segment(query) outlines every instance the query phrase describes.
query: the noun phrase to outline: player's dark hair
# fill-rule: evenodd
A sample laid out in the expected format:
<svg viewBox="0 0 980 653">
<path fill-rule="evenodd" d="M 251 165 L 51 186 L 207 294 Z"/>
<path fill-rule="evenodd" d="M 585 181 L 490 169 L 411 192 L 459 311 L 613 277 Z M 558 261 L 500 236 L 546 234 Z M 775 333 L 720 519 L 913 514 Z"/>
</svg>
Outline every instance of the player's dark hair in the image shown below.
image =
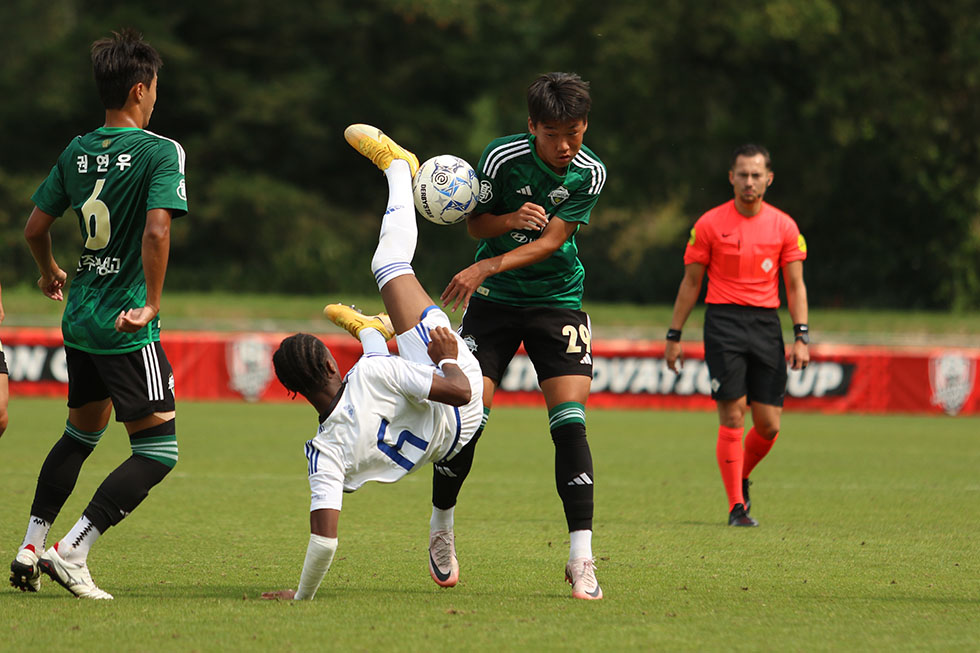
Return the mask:
<svg viewBox="0 0 980 653">
<path fill-rule="evenodd" d="M 330 355 L 326 346 L 317 337 L 304 333 L 300 333 L 285 338 L 273 355 L 273 363 L 276 375 L 283 386 L 292 393 L 298 393 L 308 398 L 311 394 L 325 387 L 330 373 L 329 365 Z"/>
<path fill-rule="evenodd" d="M 541 75 L 530 84 L 527 91 L 528 112 L 531 122 L 536 125 L 545 122 L 555 122 L 560 123 L 587 119 L 591 106 L 590 85 L 574 73 L 552 72 Z"/>
<path fill-rule="evenodd" d="M 140 81 L 148 87 L 162 65 L 162 59 L 155 49 L 143 40 L 141 33 L 132 28 L 125 28 L 109 37 L 96 40 L 91 47 L 91 56 L 95 81 L 101 101 L 107 110 L 121 109 L 125 105 L 130 89 Z"/>
<path fill-rule="evenodd" d="M 771 171 L 772 169 L 770 154 L 766 148 L 758 144 L 747 143 L 737 147 L 733 152 L 730 163 L 730 169 L 734 169 L 737 158 L 741 156 L 752 157 L 758 155 L 762 155 L 767 170 Z"/>
</svg>

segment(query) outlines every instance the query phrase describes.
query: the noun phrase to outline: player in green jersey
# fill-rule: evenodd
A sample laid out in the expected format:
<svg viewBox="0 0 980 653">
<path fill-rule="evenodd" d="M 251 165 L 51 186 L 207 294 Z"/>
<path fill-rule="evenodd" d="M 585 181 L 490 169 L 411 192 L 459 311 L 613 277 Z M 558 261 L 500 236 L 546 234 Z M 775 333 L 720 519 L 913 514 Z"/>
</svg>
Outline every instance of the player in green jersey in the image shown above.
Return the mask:
<svg viewBox="0 0 980 653">
<path fill-rule="evenodd" d="M 9 397 L 8 372 L 5 356 L 3 350 L 2 342 L 0 342 L 0 436 L 2 436 L 8 425 L 8 401 Z M 2 297 L 0 297 L 0 323 L 2 323 L 5 315 L 2 303 Z M 0 289 L 1 294 L 3 289 Z"/>
<path fill-rule="evenodd" d="M 159 309 L 169 253 L 171 219 L 187 213 L 183 149 L 177 142 L 146 131 L 157 98 L 157 72 L 162 63 L 159 55 L 135 30 L 127 29 L 94 43 L 91 52 L 96 85 L 105 108 L 105 125 L 71 141 L 32 198 L 35 205 L 24 232 L 40 272 L 39 287 L 47 297 L 61 302 L 67 275 L 54 260 L 49 227 L 69 207 L 77 214 L 84 243 L 65 307 L 62 325 L 68 371 L 68 416 L 66 428 L 41 467 L 25 539 L 11 565 L 11 584 L 25 591 L 38 591 L 42 571 L 78 597 L 111 600 L 112 596 L 95 585 L 87 567 L 87 554 L 98 537 L 132 511 L 175 465 L 178 457 L 172 370 L 159 341 Z M 112 412 L 128 431 L 133 454 L 103 480 L 81 517 L 64 538 L 45 551 L 47 533 L 74 487 L 81 466 L 101 438 Z"/>
<path fill-rule="evenodd" d="M 503 374 L 522 343 L 534 365 L 548 410 L 551 434 L 555 447 L 555 478 L 570 536 L 570 550 L 565 579 L 572 584 L 574 598 L 602 599 L 602 591 L 595 577 L 591 543 L 593 511 L 593 465 L 585 427 L 585 404 L 590 391 L 592 372 L 590 319 L 581 307 L 585 271 L 577 256 L 576 234 L 588 221 L 607 177 L 604 164 L 583 142 L 591 103 L 588 83 L 570 73 L 550 73 L 537 78 L 528 88 L 528 133 L 495 139 L 484 151 L 477 172 L 481 183 L 479 205 L 467 221 L 469 233 L 480 240 L 475 263 L 455 275 L 440 298 L 447 305 L 466 307 L 460 331 L 481 364 L 484 377 L 484 426 Z M 450 475 L 435 465 L 433 492 L 433 513 L 430 525 L 430 560 L 454 559 L 453 511 L 465 474 Z"/>
</svg>

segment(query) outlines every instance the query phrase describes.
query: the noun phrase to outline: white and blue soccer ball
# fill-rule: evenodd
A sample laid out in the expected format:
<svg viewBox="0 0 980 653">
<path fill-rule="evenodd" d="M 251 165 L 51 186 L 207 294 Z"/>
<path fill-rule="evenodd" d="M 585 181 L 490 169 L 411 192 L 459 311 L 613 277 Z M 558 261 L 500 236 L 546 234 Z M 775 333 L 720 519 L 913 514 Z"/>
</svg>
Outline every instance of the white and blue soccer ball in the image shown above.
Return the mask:
<svg viewBox="0 0 980 653">
<path fill-rule="evenodd" d="M 458 223 L 476 208 L 479 194 L 479 183 L 475 171 L 465 160 L 453 155 L 444 154 L 429 159 L 420 166 L 413 180 L 414 202 L 417 210 L 424 218 L 436 224 L 447 225 Z"/>
</svg>

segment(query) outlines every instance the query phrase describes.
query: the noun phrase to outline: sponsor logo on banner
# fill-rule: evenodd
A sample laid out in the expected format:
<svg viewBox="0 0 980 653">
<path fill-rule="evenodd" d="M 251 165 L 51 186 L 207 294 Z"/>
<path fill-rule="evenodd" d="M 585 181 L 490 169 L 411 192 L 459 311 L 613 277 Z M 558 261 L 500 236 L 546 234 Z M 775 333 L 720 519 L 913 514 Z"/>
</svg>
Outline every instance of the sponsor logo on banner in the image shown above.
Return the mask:
<svg viewBox="0 0 980 653">
<path fill-rule="evenodd" d="M 226 346 L 226 358 L 229 375 L 229 386 L 244 397 L 249 402 L 257 401 L 268 385 L 272 378 L 273 372 L 271 361 L 272 349 L 268 343 L 256 336 L 245 336 L 228 342 Z"/>
<path fill-rule="evenodd" d="M 661 357 L 604 357 L 594 356 L 591 393 L 604 392 L 615 394 L 677 395 L 682 396 L 700 395 L 711 396 L 711 381 L 707 364 L 701 359 L 685 359 L 679 373 L 672 372 Z M 855 365 L 830 361 L 810 363 L 805 370 L 789 370 L 787 395 L 796 398 L 810 397 L 843 396 L 849 391 Z M 501 381 L 500 390 L 514 392 L 538 390 L 537 376 L 532 363 L 526 356 L 520 355 L 513 359 Z"/>
<path fill-rule="evenodd" d="M 67 384 L 68 378 L 65 350 L 62 346 L 28 345 L 8 345 L 4 350 L 8 368 L 9 380 L 13 382 L 28 382 L 55 381 Z"/>
<path fill-rule="evenodd" d="M 974 386 L 976 371 L 976 361 L 958 352 L 947 352 L 929 359 L 929 377 L 932 394 L 932 403 L 942 408 L 949 415 L 957 415 L 971 394 Z"/>
</svg>

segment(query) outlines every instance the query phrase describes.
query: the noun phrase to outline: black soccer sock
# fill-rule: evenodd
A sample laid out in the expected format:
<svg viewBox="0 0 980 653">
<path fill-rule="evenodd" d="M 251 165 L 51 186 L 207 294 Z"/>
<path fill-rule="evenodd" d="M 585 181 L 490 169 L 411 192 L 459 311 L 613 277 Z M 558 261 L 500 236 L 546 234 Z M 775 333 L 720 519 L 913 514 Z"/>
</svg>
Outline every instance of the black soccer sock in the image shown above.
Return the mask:
<svg viewBox="0 0 980 653">
<path fill-rule="evenodd" d="M 30 513 L 52 524 L 75 487 L 81 467 L 94 448 L 105 429 L 95 433 L 82 432 L 67 422 L 65 432 L 51 449 L 40 470 L 35 494 Z"/>
<path fill-rule="evenodd" d="M 138 506 L 148 494 L 149 490 L 161 481 L 172 470 L 172 465 L 147 457 L 143 454 L 134 453 L 110 474 L 101 484 L 83 513 L 102 534 L 109 528 L 117 524 Z M 168 422 L 131 434 L 130 439 L 135 452 L 144 448 L 146 443 L 161 440 L 174 443 L 175 423 L 173 419 Z"/>
<path fill-rule="evenodd" d="M 477 442 L 482 434 L 489 416 L 489 409 L 485 407 L 481 425 L 475 433 L 472 439 L 460 450 L 458 454 L 448 461 L 436 463 L 433 466 L 432 505 L 441 510 L 448 510 L 456 505 L 461 488 L 472 467 Z"/>
<path fill-rule="evenodd" d="M 562 501 L 569 532 L 580 530 L 592 530 L 594 504 L 593 465 L 584 422 L 584 408 L 581 413 L 581 420 L 574 419 L 556 422 L 557 409 L 569 406 L 570 402 L 554 408 L 551 412 L 551 433 L 555 448 L 555 475 L 557 491 Z"/>
</svg>

